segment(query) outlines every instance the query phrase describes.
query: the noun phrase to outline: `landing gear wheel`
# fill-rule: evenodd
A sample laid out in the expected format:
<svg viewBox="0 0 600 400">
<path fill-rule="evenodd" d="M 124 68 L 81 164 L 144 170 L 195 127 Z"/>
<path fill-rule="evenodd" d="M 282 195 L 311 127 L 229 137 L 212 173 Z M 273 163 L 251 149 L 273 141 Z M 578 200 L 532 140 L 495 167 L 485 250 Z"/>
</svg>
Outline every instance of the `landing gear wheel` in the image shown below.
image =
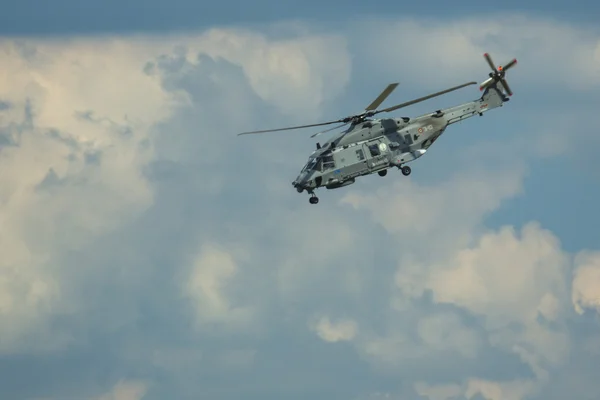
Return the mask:
<svg viewBox="0 0 600 400">
<path fill-rule="evenodd" d="M 385 170 L 378 171 L 379 176 L 383 177 L 386 176 L 388 171 L 386 170 L 388 169 L 383 169 Z"/>
<path fill-rule="evenodd" d="M 310 204 L 317 204 L 319 201 L 318 197 L 314 196 L 310 197 L 309 200 Z"/>
<path fill-rule="evenodd" d="M 403 166 L 401 169 L 403 175 L 406 176 L 410 175 L 411 171 L 411 168 L 408 166 Z"/>
</svg>

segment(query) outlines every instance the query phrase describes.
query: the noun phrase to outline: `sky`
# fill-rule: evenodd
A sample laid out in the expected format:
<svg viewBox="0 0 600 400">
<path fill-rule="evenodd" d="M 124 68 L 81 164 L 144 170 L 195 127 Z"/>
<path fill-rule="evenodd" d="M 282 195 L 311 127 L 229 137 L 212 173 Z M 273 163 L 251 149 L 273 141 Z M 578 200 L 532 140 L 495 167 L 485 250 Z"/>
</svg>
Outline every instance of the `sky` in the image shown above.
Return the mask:
<svg viewBox="0 0 600 400">
<path fill-rule="evenodd" d="M 186 0 L 114 2 L 55 1 L 51 5 L 26 0 L 4 7 L 0 23 L 0 398 L 23 400 L 293 399 L 344 400 L 531 400 L 595 399 L 600 389 L 596 368 L 600 360 L 600 217 L 600 162 L 596 155 L 600 126 L 595 117 L 600 99 L 600 4 L 582 1 L 576 9 L 566 2 L 433 3 L 251 2 L 195 3 Z M 409 178 L 391 170 L 385 178 L 373 175 L 340 190 L 319 191 L 320 204 L 312 205 L 290 185 L 316 146 L 310 130 L 237 137 L 235 133 L 342 118 L 366 107 L 389 82 L 401 83 L 384 104 L 392 105 L 470 81 L 483 82 L 489 72 L 485 51 L 500 65 L 515 57 L 519 63 L 506 74 L 514 94 L 504 106 L 450 127 L 425 156 L 413 163 Z M 414 116 L 479 98 L 477 85 L 397 111 L 394 116 Z"/>
</svg>

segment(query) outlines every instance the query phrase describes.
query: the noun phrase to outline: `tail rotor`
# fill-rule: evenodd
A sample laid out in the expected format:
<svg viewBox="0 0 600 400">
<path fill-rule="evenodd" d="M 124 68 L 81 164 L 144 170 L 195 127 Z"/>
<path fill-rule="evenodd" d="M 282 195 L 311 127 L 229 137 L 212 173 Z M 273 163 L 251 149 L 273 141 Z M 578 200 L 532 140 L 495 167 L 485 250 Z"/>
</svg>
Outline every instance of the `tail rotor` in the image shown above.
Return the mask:
<svg viewBox="0 0 600 400">
<path fill-rule="evenodd" d="M 496 67 L 489 54 L 485 52 L 484 57 L 489 65 L 493 72 L 490 73 L 488 79 L 480 84 L 480 90 L 483 90 L 494 83 L 500 82 L 504 89 L 506 93 L 510 96 L 513 94 L 505 78 L 506 71 L 512 67 L 517 63 L 517 59 L 513 59 L 503 66 Z"/>
</svg>

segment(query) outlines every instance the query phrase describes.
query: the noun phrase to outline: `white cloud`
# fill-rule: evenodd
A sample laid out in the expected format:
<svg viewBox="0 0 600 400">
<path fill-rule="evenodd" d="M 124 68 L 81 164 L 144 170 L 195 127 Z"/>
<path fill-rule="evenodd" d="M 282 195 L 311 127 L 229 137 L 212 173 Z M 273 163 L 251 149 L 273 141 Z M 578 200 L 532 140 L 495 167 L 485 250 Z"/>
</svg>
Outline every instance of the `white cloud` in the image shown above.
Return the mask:
<svg viewBox="0 0 600 400">
<path fill-rule="evenodd" d="M 517 58 L 518 64 L 515 69 L 507 72 L 508 82 L 515 93 L 524 92 L 527 86 L 532 84 L 546 86 L 551 85 L 556 90 L 556 85 L 578 90 L 595 90 L 600 84 L 600 35 L 598 30 L 575 26 L 558 20 L 503 13 L 490 16 L 465 17 L 458 20 L 442 20 L 430 18 L 415 19 L 408 17 L 390 20 L 383 24 L 380 19 L 364 22 L 365 29 L 377 32 L 378 40 L 373 40 L 369 35 L 369 55 L 377 58 L 387 73 L 394 71 L 406 81 L 417 79 L 419 86 L 448 86 L 448 81 L 463 78 L 469 81 L 474 78 L 484 81 L 489 70 L 482 56 L 486 52 L 490 53 L 496 65 L 503 65 L 513 58 Z"/>
<path fill-rule="evenodd" d="M 519 358 L 536 376 L 535 380 L 492 382 L 478 378 L 476 370 L 465 369 L 464 374 L 472 379 L 467 392 L 473 395 L 479 392 L 491 398 L 506 396 L 520 400 L 540 389 L 548 380 L 550 372 L 567 361 L 571 343 L 564 325 L 569 314 L 569 283 L 566 279 L 571 266 L 569 255 L 563 251 L 557 237 L 537 223 L 529 223 L 518 232 L 512 227 L 503 227 L 495 231 L 483 229 L 481 223 L 486 215 L 499 207 L 502 201 L 519 193 L 524 174 L 519 169 L 512 171 L 489 172 L 481 170 L 476 174 L 463 174 L 431 188 L 420 185 L 409 180 L 382 188 L 375 195 L 362 195 L 355 191 L 349 193 L 342 201 L 369 213 L 375 221 L 398 238 L 396 251 L 400 258 L 395 280 L 398 290 L 392 299 L 387 328 L 367 333 L 355 341 L 360 352 L 375 365 L 402 375 L 409 373 L 405 363 L 438 363 L 443 355 L 452 354 L 455 360 L 481 359 L 488 345 Z M 470 327 L 454 313 L 419 315 L 415 303 L 429 292 L 434 303 L 454 305 L 481 319 L 485 334 Z M 430 370 L 424 368 L 423 372 L 412 372 L 418 379 L 429 379 Z M 538 321 L 540 316 L 558 327 L 549 327 Z M 414 323 L 420 340 L 415 340 L 411 327 Z"/>
<path fill-rule="evenodd" d="M 525 383 L 495 383 L 477 384 L 483 394 L 498 398 L 501 394 L 519 400 L 548 381 L 550 371 L 567 361 L 571 343 L 567 333 L 563 328 L 568 314 L 568 284 L 565 280 L 570 266 L 568 255 L 563 252 L 556 237 L 536 224 L 525 225 L 518 236 L 513 228 L 505 227 L 496 232 L 486 232 L 470 247 L 458 247 L 453 256 L 439 252 L 428 255 L 428 260 L 438 256 L 437 261 L 414 264 L 400 263 L 396 277 L 399 292 L 391 305 L 397 310 L 395 318 L 399 321 L 411 318 L 407 310 L 414 310 L 414 301 L 431 292 L 432 300 L 440 304 L 451 304 L 482 318 L 486 333 L 484 339 L 455 315 L 447 314 L 415 317 L 420 340 L 416 342 L 406 328 L 388 328 L 383 334 L 366 336 L 356 343 L 373 362 L 388 369 L 405 371 L 403 364 L 409 360 L 426 359 L 452 349 L 464 359 L 480 357 L 484 342 L 516 356 L 529 366 L 538 380 Z M 539 322 L 540 315 L 552 323 L 558 324 L 559 329 L 547 327 Z M 440 216 L 438 223 L 445 227 L 447 222 Z M 404 253 L 416 250 L 402 246 Z M 464 227 L 453 225 L 460 233 Z M 437 240 L 427 244 L 437 246 Z M 393 196 L 386 201 L 395 201 Z M 424 380 L 427 376 L 417 375 Z"/>
<path fill-rule="evenodd" d="M 93 400 L 142 400 L 145 396 L 147 391 L 147 387 L 146 383 L 142 382 L 132 381 L 120 381 L 107 393 L 97 397 L 94 397 Z"/>
<path fill-rule="evenodd" d="M 253 363 L 256 356 L 257 351 L 252 349 L 244 349 L 240 350 L 236 349 L 234 350 L 228 350 L 224 352 L 220 359 L 221 364 L 227 367 L 232 368 L 244 368 L 251 367 Z"/>
<path fill-rule="evenodd" d="M 0 287 L 4 289 L 0 298 L 0 352 L 29 347 L 23 340 L 27 332 L 42 332 L 44 320 L 60 313 L 71 313 L 85 306 L 77 299 L 67 297 L 77 291 L 70 277 L 81 267 L 62 263 L 67 252 L 81 251 L 101 237 L 134 221 L 154 204 L 154 189 L 143 174 L 144 168 L 164 150 L 156 145 L 161 135 L 177 140 L 177 132 L 171 131 L 156 135 L 157 124 L 166 123 L 178 113 L 193 105 L 189 92 L 164 87 L 160 75 L 145 74 L 144 65 L 166 54 L 182 54 L 181 48 L 192 48 L 196 53 L 183 53 L 190 61 L 190 69 L 199 63 L 192 54 L 201 54 L 224 58 L 242 67 L 256 90 L 267 101 L 278 107 L 318 111 L 322 101 L 337 93 L 347 81 L 349 66 L 342 39 L 311 37 L 278 41 L 250 32 L 223 30 L 214 30 L 204 34 L 156 39 L 152 37 L 2 40 L 3 66 L 0 76 L 0 99 L 9 106 L 0 111 L 0 129 L 16 146 L 3 147 L 0 156 L 0 218 L 3 228 L 0 245 L 3 255 L 0 265 Z M 204 287 L 211 305 L 203 308 L 213 320 L 226 302 L 215 289 Z M 220 277 L 199 266 L 194 276 L 206 276 L 219 283 Z M 105 274 L 127 266 L 105 266 Z M 265 78 L 274 74 L 280 77 L 275 83 Z M 78 277 L 86 278 L 86 273 L 76 273 Z M 222 104 L 223 112 L 231 104 Z M 236 52 L 240 45 L 245 54 Z M 47 345 L 53 340 L 38 341 Z"/>
<path fill-rule="evenodd" d="M 353 339 L 357 335 L 358 329 L 357 323 L 351 319 L 343 319 L 332 322 L 329 317 L 323 316 L 316 321 L 310 324 L 311 329 L 323 340 L 329 342 L 348 341 Z"/>
<path fill-rule="evenodd" d="M 403 246 L 393 250 L 399 257 L 404 266 L 402 273 L 397 279 L 406 279 L 411 273 L 422 274 L 421 266 L 407 267 L 411 263 L 415 263 L 415 257 L 440 259 L 459 248 L 470 244 L 482 230 L 482 219 L 498 208 L 504 200 L 514 197 L 522 192 L 524 169 L 515 166 L 508 169 L 493 171 L 482 169 L 457 173 L 440 183 L 425 185 L 416 183 L 414 179 L 405 179 L 382 186 L 370 195 L 351 190 L 342 198 L 342 203 L 351 205 L 355 210 L 366 210 L 373 220 L 391 234 L 397 235 Z M 435 245 L 435 252 L 430 251 L 432 245 Z"/>
<path fill-rule="evenodd" d="M 481 341 L 476 331 L 465 327 L 458 317 L 453 314 L 439 314 L 429 317 L 425 317 L 419 320 L 417 327 L 417 331 L 422 341 L 423 345 L 434 352 L 442 352 L 446 350 L 452 350 L 457 352 L 462 356 L 466 358 L 472 358 L 476 357 L 478 350 L 481 345 Z"/>
<path fill-rule="evenodd" d="M 262 125 L 284 118 L 306 123 L 307 114 L 317 119 L 328 102 L 342 94 L 355 62 L 376 54 L 379 64 L 369 66 L 377 77 L 400 70 L 402 79 L 438 86 L 456 78 L 480 76 L 486 67 L 480 53 L 490 51 L 498 63 L 516 55 L 521 62 L 511 82 L 547 83 L 549 77 L 566 76 L 569 88 L 598 85 L 593 65 L 550 56 L 557 48 L 578 61 L 588 60 L 599 40 L 593 33 L 543 20 L 512 19 L 512 32 L 495 19 L 473 22 L 400 21 L 388 24 L 352 24 L 352 31 L 281 40 L 246 30 L 214 29 L 203 34 L 127 38 L 28 40 L 23 48 L 6 39 L 0 43 L 7 64 L 0 73 L 0 100 L 13 106 L 0 112 L 0 135 L 20 144 L 0 150 L 0 252 L 0 352 L 28 352 L 35 343 L 58 348 L 81 332 L 119 325 L 111 339 L 128 342 L 131 332 L 143 332 L 153 349 L 144 361 L 165 373 L 197 386 L 195 369 L 214 362 L 238 372 L 251 365 L 257 376 L 276 382 L 283 371 L 260 372 L 281 339 L 289 348 L 288 328 L 297 336 L 315 334 L 325 342 L 353 342 L 358 355 L 377 367 L 371 373 L 406 382 L 422 395 L 437 400 L 461 395 L 520 400 L 542 388 L 564 364 L 576 344 L 565 329 L 571 309 L 598 308 L 598 256 L 584 252 L 577 258 L 574 279 L 570 279 L 571 260 L 555 235 L 536 223 L 490 230 L 484 219 L 522 191 L 526 171 L 521 162 L 500 169 L 440 170 L 441 183 L 424 185 L 414 177 L 385 182 L 377 191 L 366 193 L 359 184 L 328 195 L 342 197 L 340 204 L 324 201 L 316 207 L 286 201 L 296 195 L 286 179 L 297 149 L 271 147 L 274 138 L 242 145 L 223 136 L 225 129 Z M 177 172 L 190 178 L 151 182 L 145 174 L 147 166 L 158 160 L 179 163 Z M 142 383 L 121 383 L 101 400 L 140 400 L 149 389 Z M 372 47 L 363 47 L 354 59 L 348 42 L 358 35 L 368 39 Z M 191 309 L 197 331 L 179 319 Z M 257 327 L 267 336 L 267 344 L 252 342 Z M 148 326 L 154 323 L 168 325 L 168 338 Z M 273 164 L 284 167 L 254 174 L 248 170 Z M 277 115 L 265 114 L 255 100 L 262 99 Z M 556 155 L 557 143 L 548 142 L 544 155 Z M 288 387 L 300 385 L 293 366 L 285 373 L 297 380 Z M 500 354 L 510 367 L 492 365 Z M 265 155 L 246 165 L 248 154 Z M 506 161 L 506 148 L 492 150 Z M 94 340 L 79 335 L 79 344 Z M 500 36 L 505 43 L 491 46 Z M 108 312 L 98 319 L 97 309 Z M 44 188 L 37 187 L 48 176 Z"/>
<path fill-rule="evenodd" d="M 471 398 L 480 393 L 486 400 L 522 400 L 535 393 L 535 389 L 531 381 L 524 381 L 504 382 L 500 383 L 477 379 L 469 381 L 467 389 L 465 394 L 467 398 Z"/>
<path fill-rule="evenodd" d="M 19 338 L 37 330 L 45 331 L 41 323 L 51 315 L 72 311 L 76 306 L 63 298 L 65 282 L 62 274 L 72 272 L 73 266 L 60 265 L 58 258 L 62 252 L 80 249 L 102 234 L 109 232 L 121 224 L 122 220 L 137 216 L 152 202 L 152 192 L 138 169 L 148 155 L 138 147 L 151 125 L 167 115 L 161 110 L 166 98 L 158 84 L 134 75 L 139 66 L 125 53 L 115 49 L 102 53 L 80 45 L 62 46 L 51 43 L 39 43 L 33 56 L 22 56 L 14 42 L 3 40 L 0 45 L 7 56 L 1 79 L 0 98 L 8 100 L 12 107 L 2 120 L 2 129 L 8 131 L 16 145 L 3 147 L 0 157 L 0 181 L 2 201 L 0 212 L 4 231 L 2 243 L 3 258 L 0 262 L 0 272 L 5 285 L 10 288 L 5 294 L 5 306 L 0 331 L 1 351 L 8 351 L 16 347 L 30 347 Z M 77 113 L 92 109 L 97 117 L 114 123 L 97 123 L 78 117 Z M 31 343 L 32 348 L 54 346 L 56 340 L 48 339 Z M 100 152 L 101 167 L 92 166 L 85 158 Z M 131 128 L 131 135 L 124 134 L 114 125 Z M 131 85 L 124 91 L 119 78 L 127 79 Z M 128 113 L 130 122 L 124 118 Z"/>
<path fill-rule="evenodd" d="M 575 260 L 575 270 L 572 285 L 572 302 L 575 309 L 578 314 L 583 314 L 585 308 L 594 309 L 600 314 L 600 253 L 596 252 L 583 252 L 578 254 Z"/>
<path fill-rule="evenodd" d="M 424 396 L 430 400 L 449 400 L 457 397 L 461 395 L 462 391 L 460 385 L 455 384 L 439 385 L 432 386 L 424 382 L 417 382 L 415 385 L 415 390 L 420 396 Z"/>
<path fill-rule="evenodd" d="M 227 289 L 229 284 L 239 270 L 236 262 L 228 252 L 213 245 L 206 244 L 201 247 L 200 253 L 195 260 L 189 276 L 185 281 L 183 291 L 193 302 L 193 307 L 196 311 L 197 322 L 200 329 L 214 325 L 223 326 L 227 329 L 242 329 L 253 322 L 253 311 L 250 307 L 233 305 L 229 299 Z"/>
<path fill-rule="evenodd" d="M 192 42 L 191 48 L 214 57 L 221 57 L 241 66 L 252 87 L 261 98 L 277 107 L 291 118 L 310 115 L 317 119 L 324 102 L 338 96 L 349 80 L 351 60 L 346 47 L 346 39 L 339 35 L 308 35 L 290 39 L 270 39 L 256 32 L 245 30 L 212 29 Z"/>
<path fill-rule="evenodd" d="M 453 258 L 431 268 L 431 272 L 425 284 L 425 288 L 433 290 L 435 301 L 453 303 L 487 317 L 490 328 L 495 329 L 513 320 L 535 320 L 540 309 L 546 311 L 545 318 L 552 320 L 557 320 L 557 298 L 565 299 L 566 293 L 563 277 L 569 266 L 567 256 L 562 252 L 557 238 L 549 232 L 541 229 L 537 223 L 524 226 L 519 238 L 513 227 L 504 227 L 497 232 L 483 235 L 474 248 L 461 250 Z"/>
<path fill-rule="evenodd" d="M 415 390 L 419 395 L 424 396 L 430 400 L 442 400 L 471 399 L 477 395 L 482 396 L 486 400 L 522 400 L 534 393 L 536 389 L 533 382 L 525 380 L 520 381 L 500 382 L 478 379 L 471 379 L 461 385 L 457 384 L 436 385 L 432 385 L 422 382 L 415 383 Z"/>
</svg>

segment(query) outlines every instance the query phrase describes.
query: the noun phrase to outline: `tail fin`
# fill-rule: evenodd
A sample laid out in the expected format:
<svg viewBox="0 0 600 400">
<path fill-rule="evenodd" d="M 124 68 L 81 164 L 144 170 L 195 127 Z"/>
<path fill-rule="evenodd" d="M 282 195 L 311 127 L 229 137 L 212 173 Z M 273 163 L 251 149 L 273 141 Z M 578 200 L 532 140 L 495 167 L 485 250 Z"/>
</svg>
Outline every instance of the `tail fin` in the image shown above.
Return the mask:
<svg viewBox="0 0 600 400">
<path fill-rule="evenodd" d="M 478 113 L 482 113 L 491 109 L 502 106 L 504 102 L 511 100 L 497 87 L 497 83 L 493 83 L 486 87 L 483 94 L 479 100 L 479 110 L 477 110 Z"/>
</svg>

